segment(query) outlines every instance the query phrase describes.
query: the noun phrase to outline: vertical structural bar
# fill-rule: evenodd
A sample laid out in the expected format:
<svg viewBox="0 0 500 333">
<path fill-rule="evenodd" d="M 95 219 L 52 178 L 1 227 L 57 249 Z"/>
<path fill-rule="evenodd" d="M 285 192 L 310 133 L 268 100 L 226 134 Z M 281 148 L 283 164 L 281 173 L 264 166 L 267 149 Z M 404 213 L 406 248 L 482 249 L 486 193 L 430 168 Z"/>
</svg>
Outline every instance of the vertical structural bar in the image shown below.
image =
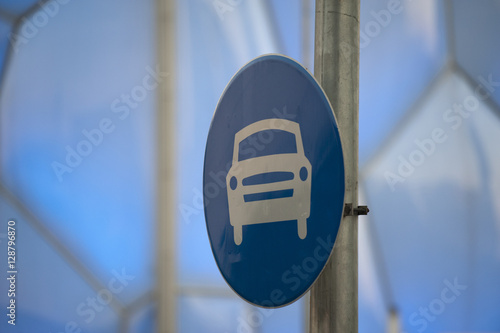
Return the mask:
<svg viewBox="0 0 500 333">
<path fill-rule="evenodd" d="M 357 207 L 358 201 L 357 187 L 358 169 L 358 118 L 359 96 L 359 28 L 360 6 L 359 0 L 316 0 L 315 47 L 315 75 L 328 96 L 331 103 L 338 122 L 343 147 L 345 166 L 345 202 Z M 336 332 L 341 333 L 358 332 L 358 224 L 357 215 L 343 217 L 332 255 L 329 262 L 311 290 L 310 309 L 310 333 Z"/>
<path fill-rule="evenodd" d="M 312 15 L 314 8 L 314 4 L 312 0 L 302 0 L 302 4 L 301 8 L 302 10 L 301 35 L 301 47 L 302 63 L 306 68 L 311 69 L 313 64 L 311 56 L 311 50 L 312 42 L 311 37 L 312 19 Z"/>
<path fill-rule="evenodd" d="M 157 197 L 157 268 L 158 308 L 157 312 L 158 332 L 163 333 L 176 333 L 176 299 L 177 295 L 176 278 L 176 240 L 176 180 L 176 144 L 175 90 L 176 39 L 175 0 L 156 0 L 157 6 L 157 58 L 159 70 L 168 74 L 158 87 L 157 124 Z"/>
<path fill-rule="evenodd" d="M 397 333 L 401 332 L 401 326 L 400 319 L 398 311 L 394 308 L 393 308 L 389 310 L 387 324 L 387 332 L 390 333 Z"/>
</svg>

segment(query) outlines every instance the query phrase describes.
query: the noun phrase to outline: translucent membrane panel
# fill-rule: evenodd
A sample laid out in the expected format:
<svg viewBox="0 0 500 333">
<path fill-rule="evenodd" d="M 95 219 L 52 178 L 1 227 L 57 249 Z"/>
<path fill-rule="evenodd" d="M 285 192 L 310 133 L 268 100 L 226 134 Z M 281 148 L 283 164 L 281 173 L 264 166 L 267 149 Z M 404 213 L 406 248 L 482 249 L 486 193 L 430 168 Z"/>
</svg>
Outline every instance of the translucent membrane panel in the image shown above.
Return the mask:
<svg viewBox="0 0 500 333">
<path fill-rule="evenodd" d="M 305 324 L 303 319 L 304 309 L 304 305 L 303 301 L 299 301 L 287 307 L 276 309 L 266 309 L 252 306 L 237 298 L 198 297 L 194 296 L 184 296 L 179 298 L 178 313 L 179 333 L 201 332 L 228 333 L 232 332 L 245 333 L 257 332 L 268 333 L 280 332 L 297 333 L 305 331 Z"/>
<path fill-rule="evenodd" d="M 140 309 L 136 312 L 131 315 L 129 326 L 129 330 L 126 332 L 135 333 L 153 333 L 157 332 L 156 321 L 157 323 L 157 307 L 151 304 Z"/>
<path fill-rule="evenodd" d="M 372 211 L 369 216 L 360 216 L 358 219 L 358 303 L 358 329 L 360 333 L 386 333 L 387 318 L 388 308 L 391 302 L 390 295 L 383 293 L 384 287 L 389 286 L 390 281 L 384 280 L 386 275 L 385 268 L 385 264 L 381 255 L 377 239 L 374 239 L 372 223 L 370 216 Z M 359 202 L 363 204 L 366 200 L 360 190 Z"/>
<path fill-rule="evenodd" d="M 18 0 L 14 1 L 8 0 L 0 0 L 0 9 L 7 11 L 10 15 L 18 16 L 24 13 L 28 10 L 33 6 L 37 5 L 41 1 L 31 0 Z M 70 1 L 72 0 L 49 0 L 48 3 L 52 3 L 49 5 L 56 6 Z"/>
<path fill-rule="evenodd" d="M 250 310 L 248 305 L 241 300 L 234 298 L 221 298 L 186 296 L 181 296 L 178 301 L 178 333 L 202 332 L 209 333 L 243 332 L 251 324 L 246 321 Z"/>
<path fill-rule="evenodd" d="M 473 226 L 473 231 L 471 235 L 473 239 L 472 252 L 473 260 L 471 268 L 474 272 L 474 285 L 470 288 L 474 295 L 474 305 L 471 309 L 471 315 L 472 329 L 480 331 L 500 331 L 500 323 L 498 319 L 498 312 L 493 309 L 500 307 L 500 287 L 498 283 L 500 276 L 500 156 L 498 152 L 498 143 L 500 139 L 500 110 L 490 110 L 485 107 L 478 110 L 478 115 L 473 118 L 471 124 L 472 139 L 479 170 L 480 189 L 471 200 L 474 206 L 473 217 L 469 221 Z"/>
<path fill-rule="evenodd" d="M 1 177 L 4 184 L 88 267 L 103 281 L 109 280 L 113 269 L 124 269 L 135 278 L 130 287 L 118 296 L 129 302 L 154 286 L 154 267 L 155 137 L 155 90 L 167 74 L 157 67 L 155 57 L 155 20 L 154 1 L 72 1 L 62 4 L 56 16 L 47 16 L 48 22 L 34 30 L 30 38 L 13 55 L 3 85 L 0 102 L 1 118 Z M 35 13 L 23 23 L 26 27 L 36 17 Z"/>
<path fill-rule="evenodd" d="M 457 60 L 475 80 L 479 83 L 489 82 L 485 91 L 492 94 L 497 104 L 500 104 L 500 63 L 497 56 L 500 52 L 500 45 L 498 37 L 498 31 L 500 31 L 500 2 L 493 0 L 474 2 L 463 0 L 451 2 L 453 10 L 452 13 L 453 17 Z"/>
<path fill-rule="evenodd" d="M 209 125 L 218 101 L 226 85 L 238 69 L 253 58 L 263 53 L 274 51 L 274 43 L 271 37 L 269 21 L 265 11 L 266 6 L 257 1 L 225 2 L 227 1 L 178 1 L 178 66 L 179 70 L 177 99 L 178 113 L 177 131 L 178 165 L 178 247 L 179 279 L 181 283 L 223 283 L 210 250 L 204 219 L 202 193 L 202 173 L 205 147 Z M 221 187 L 226 185 L 223 180 Z"/>
<path fill-rule="evenodd" d="M 9 38 L 11 35 L 11 28 L 12 30 L 11 24 L 3 20 L 0 20 L 0 78 L 5 70 L 5 63 L 7 52 L 10 43 L 11 44 L 12 43 Z"/>
<path fill-rule="evenodd" d="M 212 253 L 202 212 L 200 217 L 188 224 L 181 221 L 178 228 L 179 240 L 178 248 L 179 250 L 178 256 L 179 270 L 178 274 L 179 284 L 186 285 L 212 285 L 225 286 L 225 282 L 217 267 L 215 260 Z"/>
<path fill-rule="evenodd" d="M 304 28 L 302 24 L 303 16 L 302 0 L 293 0 L 284 2 L 277 0 L 267 2 L 268 13 L 271 17 L 273 28 L 269 33 L 275 35 L 277 39 L 279 50 L 279 52 L 294 58 L 299 61 L 301 61 L 302 55 L 301 44 L 303 29 Z M 311 43 L 311 48 L 314 46 Z"/>
<path fill-rule="evenodd" d="M 374 162 L 363 170 L 370 214 L 374 231 L 381 247 L 396 305 L 400 310 L 402 327 L 406 332 L 498 331 L 500 327 L 497 308 L 500 297 L 500 285 L 496 282 L 500 276 L 500 192 L 500 159 L 497 152 L 500 127 L 498 113 L 489 109 L 479 95 L 459 77 L 451 74 L 445 76 L 440 83 L 389 146 Z"/>
<path fill-rule="evenodd" d="M 383 140 L 387 137 L 424 90 L 443 65 L 446 51 L 444 9 L 441 1 L 426 0 L 420 1 L 361 1 L 360 72 L 359 149 L 360 163 L 362 164 L 372 155 Z M 345 44 L 341 49 L 345 57 L 351 56 L 351 48 Z"/>
<path fill-rule="evenodd" d="M 303 298 L 288 306 L 276 309 L 263 309 L 256 307 L 252 307 L 251 313 L 253 312 L 252 316 L 247 316 L 248 324 L 252 323 L 250 318 L 255 317 L 254 321 L 258 323 L 262 317 L 262 326 L 261 330 L 255 329 L 256 332 L 269 333 L 281 332 L 294 333 L 300 333 L 307 332 L 308 328 L 306 327 L 305 316 L 309 312 L 309 308 L 305 308 L 305 298 L 308 296 L 304 296 Z"/>
<path fill-rule="evenodd" d="M 120 283 L 116 278 L 102 281 L 103 288 L 98 290 L 91 289 L 75 270 L 73 265 L 62 257 L 46 240 L 24 217 L 21 213 L 12 207 L 0 196 L 0 250 L 2 254 L 0 265 L 2 276 L 0 283 L 0 288 L 3 292 L 0 298 L 0 306 L 2 310 L 2 318 L 0 325 L 0 332 L 75 332 L 79 331 L 101 333 L 118 332 L 119 319 L 112 305 L 119 293 L 128 287 Z M 15 241 L 10 246 L 15 248 L 15 261 L 14 266 L 9 267 L 7 257 L 9 243 L 8 234 L 8 220 L 15 221 L 10 232 L 14 232 Z M 15 326 L 8 324 L 7 306 L 11 306 L 11 299 L 15 301 Z M 13 275 L 6 272 L 14 270 L 18 272 L 14 274 L 14 279 L 6 280 Z M 8 296 L 8 290 L 12 290 L 12 297 Z M 110 277 L 114 274 L 111 270 Z"/>
</svg>

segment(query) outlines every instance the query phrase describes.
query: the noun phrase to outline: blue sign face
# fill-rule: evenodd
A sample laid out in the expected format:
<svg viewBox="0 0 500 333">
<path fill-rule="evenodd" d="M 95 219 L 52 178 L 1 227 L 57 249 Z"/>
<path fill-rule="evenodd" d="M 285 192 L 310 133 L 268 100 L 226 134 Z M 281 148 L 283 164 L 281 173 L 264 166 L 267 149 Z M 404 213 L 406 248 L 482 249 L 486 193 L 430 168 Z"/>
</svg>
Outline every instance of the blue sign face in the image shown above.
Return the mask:
<svg viewBox="0 0 500 333">
<path fill-rule="evenodd" d="M 329 102 L 320 86 L 308 71 L 292 59 L 278 55 L 266 55 L 255 59 L 242 68 L 232 79 L 220 99 L 209 131 L 205 155 L 203 186 L 206 224 L 214 257 L 224 278 L 235 292 L 250 303 L 264 307 L 279 307 L 297 300 L 310 288 L 324 267 L 331 253 L 341 220 L 344 202 L 344 161 L 338 128 Z"/>
</svg>

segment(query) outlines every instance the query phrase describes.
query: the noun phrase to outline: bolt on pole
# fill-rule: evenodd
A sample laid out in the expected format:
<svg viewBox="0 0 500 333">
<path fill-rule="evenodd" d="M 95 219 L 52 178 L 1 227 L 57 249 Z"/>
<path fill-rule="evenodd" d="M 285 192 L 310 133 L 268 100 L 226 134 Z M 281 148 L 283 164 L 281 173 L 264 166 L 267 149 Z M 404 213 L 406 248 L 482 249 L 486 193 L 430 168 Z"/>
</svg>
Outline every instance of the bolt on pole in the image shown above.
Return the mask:
<svg viewBox="0 0 500 333">
<path fill-rule="evenodd" d="M 358 208 L 357 184 L 358 180 L 358 119 L 359 97 L 359 36 L 360 0 L 316 0 L 315 45 L 315 59 L 314 74 L 326 93 L 332 105 L 338 124 L 343 147 L 345 170 L 345 203 L 349 203 Z M 309 328 L 309 333 L 345 333 L 358 332 L 358 221 L 357 214 L 347 214 L 342 219 L 332 255 L 329 262 L 311 290 Z"/>
</svg>

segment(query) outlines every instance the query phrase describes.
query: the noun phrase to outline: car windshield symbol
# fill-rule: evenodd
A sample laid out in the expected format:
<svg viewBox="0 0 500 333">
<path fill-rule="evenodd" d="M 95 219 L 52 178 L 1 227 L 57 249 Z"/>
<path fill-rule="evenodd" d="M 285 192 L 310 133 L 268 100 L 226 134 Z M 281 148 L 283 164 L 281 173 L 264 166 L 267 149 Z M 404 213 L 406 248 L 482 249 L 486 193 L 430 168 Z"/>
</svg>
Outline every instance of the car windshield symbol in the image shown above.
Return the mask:
<svg viewBox="0 0 500 333">
<path fill-rule="evenodd" d="M 243 239 L 242 226 L 247 225 L 293 220 L 297 220 L 298 236 L 303 240 L 307 235 L 307 219 L 310 214 L 311 180 L 311 165 L 304 153 L 299 124 L 289 120 L 272 118 L 259 121 L 245 127 L 235 135 L 232 165 L 226 177 L 230 222 L 234 229 L 234 238 L 235 244 L 240 245 Z"/>
</svg>

